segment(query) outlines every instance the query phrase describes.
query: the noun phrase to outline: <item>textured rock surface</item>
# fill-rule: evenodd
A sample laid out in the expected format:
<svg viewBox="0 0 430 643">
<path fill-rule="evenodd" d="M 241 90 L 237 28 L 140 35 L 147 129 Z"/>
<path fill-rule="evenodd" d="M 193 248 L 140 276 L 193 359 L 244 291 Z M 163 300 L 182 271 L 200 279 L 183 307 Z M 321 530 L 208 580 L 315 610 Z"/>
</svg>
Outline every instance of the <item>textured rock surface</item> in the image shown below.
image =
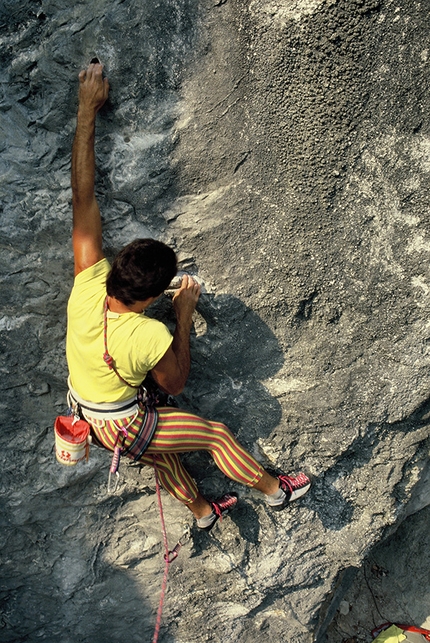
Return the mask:
<svg viewBox="0 0 430 643">
<path fill-rule="evenodd" d="M 430 508 L 427 507 L 404 522 L 391 538 L 374 548 L 357 575 L 351 588 L 342 600 L 338 614 L 329 630 L 328 639 L 331 643 L 342 643 L 347 640 L 351 643 L 372 640 L 368 631 L 386 622 L 405 622 L 411 624 L 419 624 L 430 630 L 429 607 L 430 603 L 429 578 L 430 537 L 429 530 Z"/>
<path fill-rule="evenodd" d="M 100 115 L 97 134 L 97 189 L 104 220 L 106 249 L 109 255 L 136 236 L 154 235 L 175 245 L 183 265 L 205 282 L 193 338 L 193 370 L 181 404 L 226 423 L 259 458 L 288 469 L 303 467 L 316 476 L 312 493 L 286 513 L 269 514 L 259 494 L 240 488 L 240 508 L 210 536 L 196 533 L 172 566 L 160 640 L 171 643 L 230 640 L 245 643 L 267 639 L 297 643 L 325 637 L 324 615 L 345 570 L 361 566 L 368 551 L 407 517 L 429 504 L 429 196 L 429 2 L 375 0 L 217 1 L 170 0 L 69 3 L 59 0 L 31 2 L 6 0 L 0 9 L 1 67 L 1 314 L 0 319 L 2 411 L 1 452 L 2 641 L 61 641 L 65 643 L 151 640 L 163 570 L 161 534 L 151 471 L 122 465 L 122 485 L 116 496 L 105 496 L 108 455 L 93 448 L 90 463 L 70 470 L 54 463 L 52 421 L 65 404 L 64 312 L 71 281 L 69 157 L 75 122 L 77 72 L 96 54 L 105 63 L 111 84 L 111 99 Z M 232 488 L 204 454 L 186 458 L 204 493 Z M 174 545 L 189 517 L 183 507 L 163 495 L 170 542 Z M 169 321 L 168 301 L 158 311 Z"/>
</svg>

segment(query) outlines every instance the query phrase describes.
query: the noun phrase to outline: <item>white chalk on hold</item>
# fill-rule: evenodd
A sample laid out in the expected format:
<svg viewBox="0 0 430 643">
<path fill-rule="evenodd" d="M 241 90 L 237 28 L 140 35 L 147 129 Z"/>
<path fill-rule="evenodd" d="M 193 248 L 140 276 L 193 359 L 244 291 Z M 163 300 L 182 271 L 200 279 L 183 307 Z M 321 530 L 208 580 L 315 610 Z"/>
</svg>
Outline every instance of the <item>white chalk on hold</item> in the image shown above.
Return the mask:
<svg viewBox="0 0 430 643">
<path fill-rule="evenodd" d="M 167 290 L 174 290 L 178 289 L 181 285 L 182 281 L 182 275 L 176 275 L 172 280 L 170 284 L 169 285 Z"/>
<path fill-rule="evenodd" d="M 177 274 L 172 280 L 168 287 L 164 292 L 169 295 L 173 295 L 176 290 L 180 288 L 182 281 L 183 276 L 188 273 L 183 272 Z M 201 287 L 201 291 L 202 293 L 206 292 L 204 285 L 201 279 L 195 275 L 190 275 Z"/>
</svg>

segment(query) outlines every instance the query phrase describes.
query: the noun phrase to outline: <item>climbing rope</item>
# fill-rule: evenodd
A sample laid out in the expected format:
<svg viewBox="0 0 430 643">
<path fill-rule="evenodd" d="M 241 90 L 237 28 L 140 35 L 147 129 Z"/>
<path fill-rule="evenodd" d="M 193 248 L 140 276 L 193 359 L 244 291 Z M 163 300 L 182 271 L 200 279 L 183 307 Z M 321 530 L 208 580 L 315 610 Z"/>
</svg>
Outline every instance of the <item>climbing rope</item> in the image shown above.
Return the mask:
<svg viewBox="0 0 430 643">
<path fill-rule="evenodd" d="M 140 388 L 140 385 L 134 385 L 130 383 L 124 378 L 120 374 L 117 369 L 113 357 L 108 353 L 107 334 L 107 325 L 108 303 L 108 296 L 106 296 L 104 303 L 103 329 L 104 345 L 105 351 L 103 355 L 103 359 L 107 365 L 109 369 L 114 371 L 117 376 L 123 383 L 131 388 L 138 389 Z"/>
<path fill-rule="evenodd" d="M 153 455 L 153 463 L 155 476 L 156 490 L 164 545 L 165 552 L 164 557 L 165 565 L 163 577 L 159 604 L 157 614 L 154 634 L 152 643 L 157 643 L 160 629 L 165 593 L 167 585 L 167 581 L 169 566 L 177 557 L 181 548 L 190 537 L 190 529 L 188 525 L 184 530 L 184 534 L 172 550 L 169 550 L 166 530 L 162 505 L 159 479 L 156 461 L 156 456 Z"/>
<path fill-rule="evenodd" d="M 169 566 L 177 557 L 181 548 L 190 537 L 190 529 L 188 525 L 184 530 L 184 534 L 173 549 L 169 550 L 161 498 L 159 479 L 156 461 L 156 457 L 153 455 L 153 463 L 155 475 L 156 489 L 158 503 L 163 537 L 165 552 L 164 556 L 165 564 L 160 599 L 157 614 L 154 634 L 152 643 L 157 643 L 161 624 L 162 613 L 167 582 L 168 572 Z M 122 443 L 127 436 L 127 430 L 123 427 L 118 427 L 118 433 L 114 447 L 114 453 L 109 473 L 108 486 L 108 492 L 115 492 L 118 484 L 119 472 L 119 463 L 122 449 L 120 437 L 122 433 Z M 140 389 L 140 386 L 136 386 L 131 384 L 121 376 L 116 367 L 113 358 L 108 352 L 107 333 L 108 296 L 106 296 L 104 304 L 104 317 L 103 322 L 104 348 L 105 350 L 103 358 L 109 369 L 113 370 L 120 380 L 129 387 Z M 115 476 L 115 482 L 111 481 Z"/>
</svg>

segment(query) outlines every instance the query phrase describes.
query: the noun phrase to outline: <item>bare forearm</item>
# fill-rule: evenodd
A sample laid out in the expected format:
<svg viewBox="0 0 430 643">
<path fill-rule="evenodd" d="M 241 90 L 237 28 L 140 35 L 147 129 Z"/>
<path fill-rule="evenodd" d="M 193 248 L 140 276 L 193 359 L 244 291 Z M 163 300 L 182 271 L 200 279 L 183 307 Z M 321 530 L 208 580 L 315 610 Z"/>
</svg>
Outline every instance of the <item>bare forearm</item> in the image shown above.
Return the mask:
<svg viewBox="0 0 430 643">
<path fill-rule="evenodd" d="M 181 393 L 186 383 L 190 370 L 190 334 L 193 315 L 200 293 L 200 286 L 189 275 L 183 275 L 181 286 L 176 292 L 173 298 L 173 304 L 175 309 L 177 322 L 171 346 L 163 357 L 152 371 L 156 381 L 164 390 L 173 395 Z"/>
<path fill-rule="evenodd" d="M 79 216 L 81 212 L 86 210 L 85 206 L 90 206 L 95 198 L 94 192 L 95 170 L 95 153 L 94 149 L 95 135 L 95 126 L 96 114 L 84 109 L 80 108 L 78 112 L 76 131 L 72 151 L 72 170 L 71 175 L 72 191 L 72 195 L 74 210 L 74 225 L 85 224 L 85 221 L 76 220 Z"/>
<path fill-rule="evenodd" d="M 96 114 L 108 98 L 109 85 L 107 79 L 103 79 L 102 70 L 102 65 L 98 63 L 91 63 L 87 69 L 80 72 L 79 77 L 79 106 L 77 118 L 77 124 L 72 151 L 72 162 L 71 175 L 73 210 L 73 246 L 75 262 L 75 275 L 96 263 L 104 256 L 102 246 L 102 228 L 99 208 L 96 200 L 94 188 L 95 180 L 95 128 Z"/>
<path fill-rule="evenodd" d="M 192 320 L 181 320 L 179 319 L 176 326 L 173 337 L 172 348 L 176 356 L 180 374 L 181 381 L 179 384 L 181 389 L 183 389 L 186 383 L 190 370 L 190 333 L 192 324 Z"/>
</svg>

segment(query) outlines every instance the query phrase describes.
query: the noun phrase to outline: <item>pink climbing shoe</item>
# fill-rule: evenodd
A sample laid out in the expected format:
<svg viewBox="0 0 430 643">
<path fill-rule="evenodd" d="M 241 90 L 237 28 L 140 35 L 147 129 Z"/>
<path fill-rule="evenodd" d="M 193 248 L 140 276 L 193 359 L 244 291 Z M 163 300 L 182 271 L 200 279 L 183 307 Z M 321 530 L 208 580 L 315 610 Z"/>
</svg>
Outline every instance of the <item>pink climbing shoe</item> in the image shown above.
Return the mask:
<svg viewBox="0 0 430 643">
<path fill-rule="evenodd" d="M 197 520 L 197 525 L 201 530 L 210 531 L 219 519 L 221 520 L 225 516 L 236 506 L 238 499 L 238 495 L 235 493 L 228 493 L 213 501 L 209 501 L 212 508 L 212 514 L 201 519 Z M 208 525 L 208 520 L 210 521 Z"/>
<path fill-rule="evenodd" d="M 286 507 L 291 502 L 306 494 L 311 485 L 311 481 L 309 477 L 301 471 L 297 476 L 290 476 L 283 473 L 276 475 L 280 482 L 279 486 L 286 496 L 283 498 L 274 499 L 266 496 L 266 503 L 275 511 L 280 511 Z"/>
</svg>

